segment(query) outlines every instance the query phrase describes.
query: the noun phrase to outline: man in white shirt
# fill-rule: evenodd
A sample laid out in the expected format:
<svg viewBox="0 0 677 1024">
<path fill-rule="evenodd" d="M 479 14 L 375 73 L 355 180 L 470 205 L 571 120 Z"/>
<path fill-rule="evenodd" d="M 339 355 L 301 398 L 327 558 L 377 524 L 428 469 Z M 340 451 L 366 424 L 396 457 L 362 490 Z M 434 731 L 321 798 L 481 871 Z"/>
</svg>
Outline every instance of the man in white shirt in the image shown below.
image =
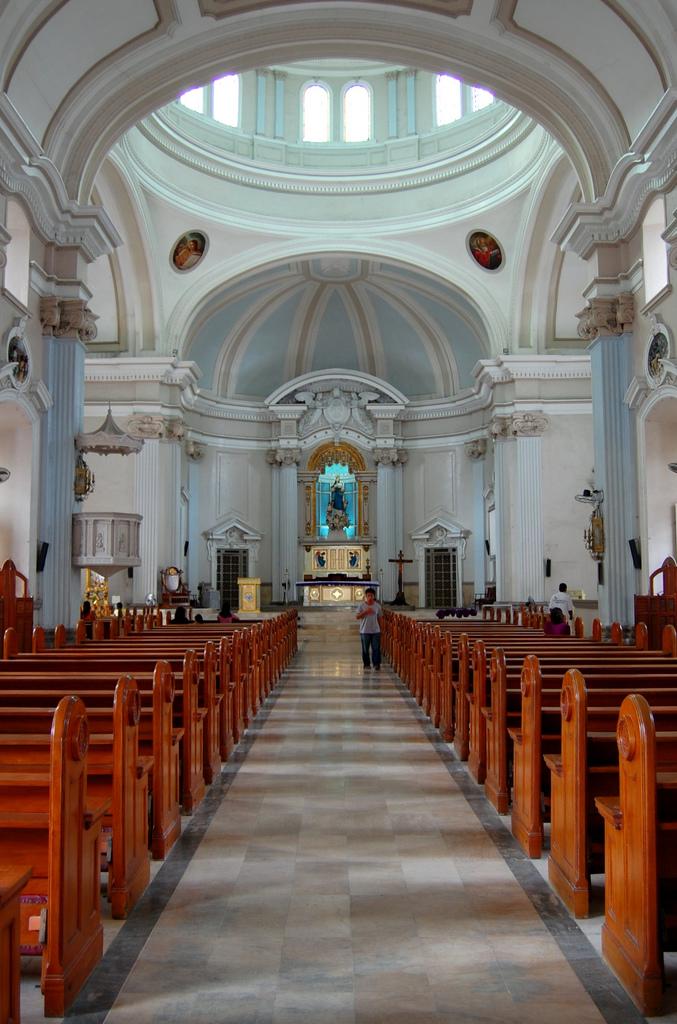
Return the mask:
<svg viewBox="0 0 677 1024">
<path fill-rule="evenodd" d="M 556 607 L 560 609 L 566 618 L 568 615 L 569 620 L 573 620 L 573 604 L 570 597 L 567 592 L 567 583 L 560 583 L 558 591 L 553 594 L 549 603 L 549 611 Z"/>
</svg>

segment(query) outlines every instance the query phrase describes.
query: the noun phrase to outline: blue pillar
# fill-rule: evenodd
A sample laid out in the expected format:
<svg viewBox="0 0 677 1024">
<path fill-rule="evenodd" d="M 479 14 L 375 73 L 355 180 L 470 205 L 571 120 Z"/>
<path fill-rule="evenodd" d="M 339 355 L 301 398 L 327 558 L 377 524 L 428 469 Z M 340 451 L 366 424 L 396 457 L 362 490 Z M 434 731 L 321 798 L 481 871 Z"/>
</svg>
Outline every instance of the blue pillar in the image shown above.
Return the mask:
<svg viewBox="0 0 677 1024">
<path fill-rule="evenodd" d="M 605 493 L 601 509 L 605 528 L 604 580 L 598 591 L 600 617 L 605 625 L 617 620 L 626 626 L 634 621 L 635 573 L 627 541 L 636 534 L 637 499 L 635 448 L 630 411 L 623 398 L 632 379 L 632 334 L 628 332 L 617 336 L 600 335 L 590 345 L 592 381 L 595 470 L 595 486 Z"/>
</svg>

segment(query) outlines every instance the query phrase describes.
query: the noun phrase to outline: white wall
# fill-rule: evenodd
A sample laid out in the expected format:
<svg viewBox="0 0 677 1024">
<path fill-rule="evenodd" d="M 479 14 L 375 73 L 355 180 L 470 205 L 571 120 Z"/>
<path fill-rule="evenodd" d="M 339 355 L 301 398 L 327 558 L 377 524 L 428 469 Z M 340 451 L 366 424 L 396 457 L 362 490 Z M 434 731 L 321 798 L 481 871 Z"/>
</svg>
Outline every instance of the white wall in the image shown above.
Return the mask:
<svg viewBox="0 0 677 1024">
<path fill-rule="evenodd" d="M 35 567 L 35 555 L 31 543 L 31 514 L 32 446 L 33 430 L 29 419 L 18 406 L 4 401 L 0 406 L 0 466 L 10 469 L 11 477 L 0 486 L 0 565 L 7 559 L 12 559 L 20 572 L 27 576 L 32 575 Z"/>
</svg>

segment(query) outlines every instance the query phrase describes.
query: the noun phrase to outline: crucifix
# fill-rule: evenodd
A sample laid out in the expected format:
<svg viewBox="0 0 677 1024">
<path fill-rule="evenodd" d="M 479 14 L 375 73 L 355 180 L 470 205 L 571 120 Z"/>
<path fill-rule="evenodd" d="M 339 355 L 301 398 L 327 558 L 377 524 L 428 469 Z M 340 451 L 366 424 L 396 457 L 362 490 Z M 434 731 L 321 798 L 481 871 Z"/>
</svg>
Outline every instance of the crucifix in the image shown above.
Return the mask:
<svg viewBox="0 0 677 1024">
<path fill-rule="evenodd" d="M 397 594 L 394 601 L 392 603 L 395 605 L 405 605 L 406 603 L 403 588 L 403 568 L 404 564 L 409 564 L 413 563 L 413 559 L 405 559 L 402 549 L 400 549 L 397 557 L 387 560 L 391 563 L 396 563 L 398 566 L 398 585 Z"/>
</svg>

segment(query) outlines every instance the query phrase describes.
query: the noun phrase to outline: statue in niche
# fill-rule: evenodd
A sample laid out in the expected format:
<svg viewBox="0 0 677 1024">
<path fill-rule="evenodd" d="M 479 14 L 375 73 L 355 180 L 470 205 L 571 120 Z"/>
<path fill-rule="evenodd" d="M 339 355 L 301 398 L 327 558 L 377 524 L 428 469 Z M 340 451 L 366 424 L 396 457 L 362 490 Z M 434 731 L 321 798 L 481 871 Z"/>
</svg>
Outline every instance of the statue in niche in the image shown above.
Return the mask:
<svg viewBox="0 0 677 1024">
<path fill-rule="evenodd" d="M 339 531 L 344 529 L 349 526 L 348 509 L 348 504 L 345 492 L 345 488 L 341 479 L 337 474 L 331 486 L 329 503 L 327 507 L 326 522 L 331 531 Z"/>
</svg>

